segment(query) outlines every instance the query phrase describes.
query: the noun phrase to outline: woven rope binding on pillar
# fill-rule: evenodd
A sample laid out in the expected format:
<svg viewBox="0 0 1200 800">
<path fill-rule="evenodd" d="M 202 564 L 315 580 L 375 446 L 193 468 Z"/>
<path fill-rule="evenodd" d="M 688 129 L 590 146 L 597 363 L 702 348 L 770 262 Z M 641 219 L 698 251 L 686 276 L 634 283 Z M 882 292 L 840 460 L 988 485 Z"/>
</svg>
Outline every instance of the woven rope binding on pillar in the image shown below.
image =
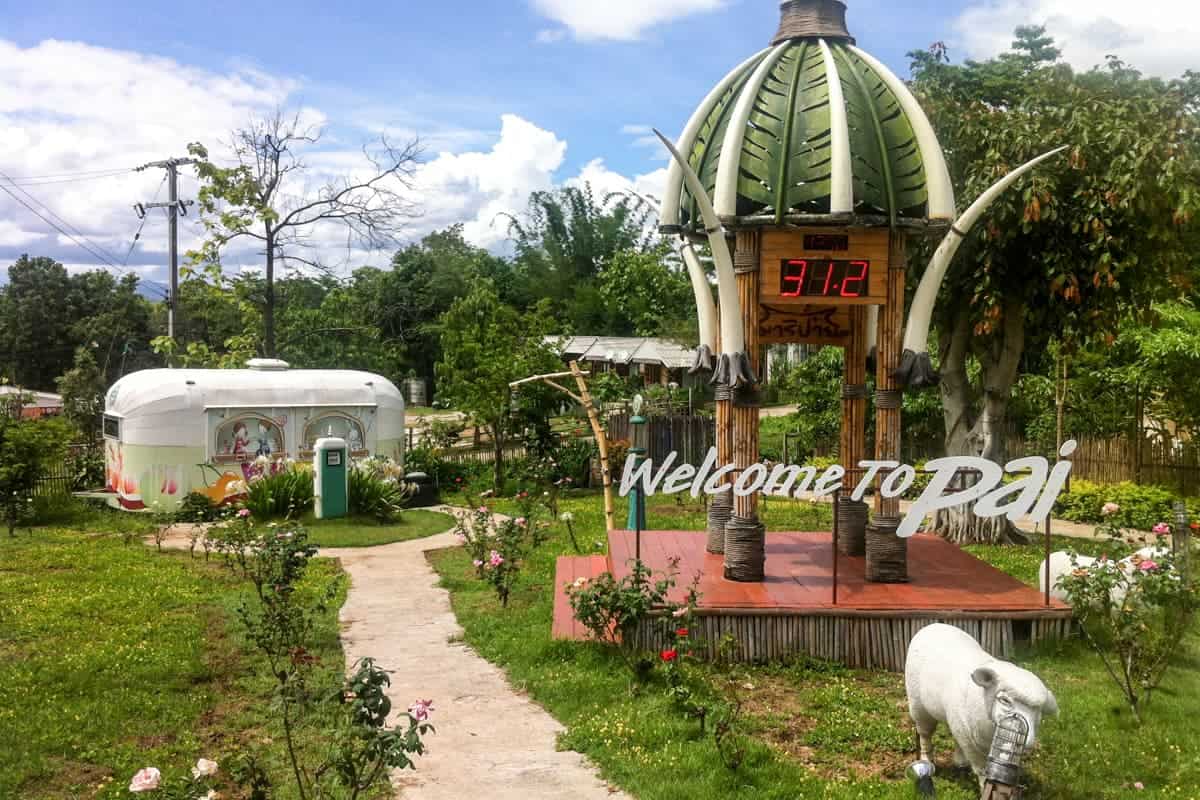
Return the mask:
<svg viewBox="0 0 1200 800">
<path fill-rule="evenodd" d="M 732 516 L 732 498 L 729 492 L 724 492 L 712 497 L 709 507 L 707 528 L 708 536 L 706 548 L 707 552 L 721 554 L 725 552 L 726 526 Z"/>
<path fill-rule="evenodd" d="M 894 409 L 901 408 L 903 400 L 903 394 L 902 390 L 896 389 L 877 389 L 876 394 L 876 407 L 880 409 Z"/>
<path fill-rule="evenodd" d="M 865 399 L 869 396 L 868 387 L 864 384 L 843 384 L 841 394 L 842 399 L 850 400 L 851 399 Z"/>
<path fill-rule="evenodd" d="M 727 383 L 714 384 L 714 399 L 717 401 L 723 401 L 732 400 L 734 395 L 732 387 Z"/>
<path fill-rule="evenodd" d="M 849 556 L 863 556 L 865 552 L 865 535 L 868 519 L 868 504 L 863 501 L 857 501 L 844 498 L 838 500 L 838 549 L 841 554 Z"/>
<path fill-rule="evenodd" d="M 900 522 L 900 516 L 880 514 L 876 516 L 866 528 L 865 542 L 866 546 L 866 579 L 873 582 L 890 583 L 899 583 L 908 582 L 907 567 L 907 539 L 895 535 Z"/>
<path fill-rule="evenodd" d="M 734 255 L 734 263 L 735 273 L 745 273 L 754 272 L 759 269 L 759 260 L 757 252 L 753 251 L 737 251 Z"/>
<path fill-rule="evenodd" d="M 724 577 L 729 580 L 744 582 L 761 582 L 765 576 L 765 527 L 755 519 L 748 519 L 734 515 L 725 526 L 725 560 Z"/>
</svg>

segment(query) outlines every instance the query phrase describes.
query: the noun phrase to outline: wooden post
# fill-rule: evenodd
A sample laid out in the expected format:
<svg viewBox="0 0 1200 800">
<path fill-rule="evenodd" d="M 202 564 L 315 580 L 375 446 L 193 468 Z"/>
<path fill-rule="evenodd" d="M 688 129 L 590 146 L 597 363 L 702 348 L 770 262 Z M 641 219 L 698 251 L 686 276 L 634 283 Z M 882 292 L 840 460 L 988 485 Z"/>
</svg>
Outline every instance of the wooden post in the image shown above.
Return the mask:
<svg viewBox="0 0 1200 800">
<path fill-rule="evenodd" d="M 744 496 L 733 498 L 733 514 L 726 527 L 725 576 L 729 580 L 748 581 L 762 581 L 765 573 L 765 529 L 758 520 L 758 497 L 755 492 Z M 734 256 L 738 294 L 742 310 L 746 350 L 755 376 L 761 371 L 761 351 L 759 340 L 759 265 L 762 235 L 755 228 L 737 232 Z M 736 389 L 732 408 L 732 433 L 734 480 L 746 469 L 759 461 L 759 403 L 755 386 Z"/>
<path fill-rule="evenodd" d="M 901 390 L 891 373 L 899 366 L 903 340 L 906 268 L 906 241 L 904 232 L 893 230 L 890 234 L 887 303 L 880 309 L 877 340 L 876 409 L 875 459 L 900 461 L 901 439 Z M 907 580 L 907 540 L 894 536 L 900 520 L 900 498 L 883 498 L 879 488 L 887 475 L 880 475 L 876 482 L 875 517 L 868 529 L 866 578 L 870 581 L 898 582 Z"/>
<path fill-rule="evenodd" d="M 606 531 L 611 532 L 615 529 L 614 514 L 614 506 L 612 494 L 612 480 L 606 434 L 601 424 L 598 413 L 587 386 L 585 378 L 576 361 L 572 360 L 568 364 L 578 387 L 580 400 L 587 414 L 598 447 L 603 485 L 603 491 L 606 525 Z"/>
</svg>

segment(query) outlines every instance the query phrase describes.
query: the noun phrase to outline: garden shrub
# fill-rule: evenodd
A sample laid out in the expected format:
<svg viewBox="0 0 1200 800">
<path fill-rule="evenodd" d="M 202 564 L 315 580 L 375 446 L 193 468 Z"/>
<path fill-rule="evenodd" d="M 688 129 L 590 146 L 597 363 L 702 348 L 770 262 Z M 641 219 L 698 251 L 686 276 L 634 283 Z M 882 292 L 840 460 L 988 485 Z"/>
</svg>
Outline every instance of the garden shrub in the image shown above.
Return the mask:
<svg viewBox="0 0 1200 800">
<path fill-rule="evenodd" d="M 1085 480 L 1072 479 L 1069 491 L 1062 494 L 1054 506 L 1054 516 L 1066 520 L 1087 523 L 1108 523 L 1144 531 L 1149 530 L 1156 524 L 1173 519 L 1173 503 L 1181 498 L 1166 488 L 1154 485 L 1140 485 L 1129 482 L 1114 484 L 1100 484 Z M 1200 511 L 1200 498 L 1186 498 L 1189 511 L 1193 516 Z M 1107 520 L 1102 511 L 1106 503 L 1116 503 L 1120 509 Z"/>
<path fill-rule="evenodd" d="M 403 480 L 403 469 L 391 460 L 378 457 L 354 462 L 349 470 L 348 509 L 351 515 L 370 516 L 381 522 L 391 522 L 398 518 L 404 506 L 414 493 L 413 488 Z"/>
<path fill-rule="evenodd" d="M 312 470 L 303 466 L 281 462 L 273 462 L 255 474 L 251 474 L 247 481 L 247 490 L 243 505 L 260 518 L 290 518 L 298 516 L 312 509 L 314 504 L 314 487 Z"/>
<path fill-rule="evenodd" d="M 71 431 L 66 424 L 56 420 L 19 420 L 0 415 L 0 518 L 12 536 L 19 525 L 32 524 L 36 515 L 33 497 L 39 480 L 51 466 L 64 458 Z"/>
<path fill-rule="evenodd" d="M 218 516 L 218 508 L 213 504 L 208 496 L 201 492 L 194 491 L 187 494 L 183 499 L 174 516 L 176 522 L 191 523 L 215 522 Z"/>
<path fill-rule="evenodd" d="M 1080 562 L 1072 555 L 1073 570 L 1062 577 L 1057 584 L 1066 592 L 1078 620 L 1084 637 L 1101 658 L 1109 675 L 1121 692 L 1135 719 L 1141 721 L 1139 710 L 1149 699 L 1179 652 L 1200 604 L 1195 578 L 1184 574 L 1171 548 L 1163 544 L 1149 557 L 1137 553 L 1116 563 L 1104 556 L 1092 562 Z M 1118 513 L 1111 505 L 1108 521 L 1098 529 L 1109 536 L 1115 548 L 1125 542 L 1125 532 L 1115 519 Z M 1155 532 L 1164 535 L 1170 528 L 1163 523 Z"/>
</svg>

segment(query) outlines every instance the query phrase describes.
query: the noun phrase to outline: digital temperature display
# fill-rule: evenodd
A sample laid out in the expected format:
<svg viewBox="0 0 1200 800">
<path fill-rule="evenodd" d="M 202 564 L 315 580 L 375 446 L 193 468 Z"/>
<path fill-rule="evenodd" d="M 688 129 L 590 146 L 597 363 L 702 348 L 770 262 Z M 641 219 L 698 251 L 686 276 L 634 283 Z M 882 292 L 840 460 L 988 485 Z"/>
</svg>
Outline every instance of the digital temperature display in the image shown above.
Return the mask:
<svg viewBox="0 0 1200 800">
<path fill-rule="evenodd" d="M 784 259 L 781 264 L 780 279 L 780 296 L 784 298 L 809 297 L 836 297 L 857 298 L 867 296 L 870 262 L 864 260 Z"/>
</svg>

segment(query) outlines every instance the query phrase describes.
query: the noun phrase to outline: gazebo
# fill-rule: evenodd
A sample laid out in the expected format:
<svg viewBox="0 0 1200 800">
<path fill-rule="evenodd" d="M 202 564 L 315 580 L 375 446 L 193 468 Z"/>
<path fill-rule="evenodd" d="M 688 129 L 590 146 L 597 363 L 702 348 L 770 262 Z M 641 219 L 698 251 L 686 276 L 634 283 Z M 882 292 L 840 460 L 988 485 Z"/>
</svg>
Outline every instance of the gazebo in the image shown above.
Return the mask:
<svg viewBox="0 0 1200 800">
<path fill-rule="evenodd" d="M 931 124 L 904 82 L 857 44 L 846 26 L 846 5 L 838 0 L 784 0 L 779 26 L 768 46 L 728 72 L 698 105 L 674 143 L 664 140 L 672 155 L 661 211 L 661 231 L 678 237 L 678 250 L 692 277 L 701 335 L 693 370 L 710 371 L 715 389 L 717 463 L 734 465 L 728 483 L 759 463 L 759 404 L 757 391 L 762 345 L 777 343 L 831 344 L 845 349 L 839 460 L 849 487 L 859 483 L 863 459 L 900 462 L 902 390 L 937 382 L 926 351 L 929 314 L 950 260 L 969 228 L 996 196 L 1042 159 L 1011 172 L 958 217 L 947 163 Z M 1060 604 L 1046 606 L 1036 592 L 935 536 L 899 537 L 900 501 L 876 490 L 871 514 L 864 502 L 842 497 L 837 503 L 838 557 L 830 533 L 767 532 L 758 515 L 758 494 L 727 491 L 712 497 L 706 533 L 648 530 L 639 552 L 657 570 L 678 559 L 680 574 L 700 573 L 702 625 L 711 642 L 734 633 L 747 659 L 806 654 L 901 670 L 907 643 L 919 626 L 945 620 L 963 626 L 995 653 L 1007 652 L 1014 641 L 1062 635 L 1071 611 Z M 938 253 L 922 274 L 906 333 L 905 315 L 909 241 L 922 236 L 943 236 Z M 606 569 L 628 575 L 632 533 L 613 531 Z M 717 304 L 695 248 L 707 242 L 716 267 Z M 595 562 L 560 561 L 560 582 L 586 576 Z M 572 638 L 580 633 L 560 601 L 555 617 L 555 635 Z M 876 406 L 875 441 L 869 446 L 864 435 L 868 401 Z M 871 354 L 875 372 L 873 396 L 866 382 Z M 654 646 L 654 629 L 646 628 L 646 645 Z"/>
</svg>

